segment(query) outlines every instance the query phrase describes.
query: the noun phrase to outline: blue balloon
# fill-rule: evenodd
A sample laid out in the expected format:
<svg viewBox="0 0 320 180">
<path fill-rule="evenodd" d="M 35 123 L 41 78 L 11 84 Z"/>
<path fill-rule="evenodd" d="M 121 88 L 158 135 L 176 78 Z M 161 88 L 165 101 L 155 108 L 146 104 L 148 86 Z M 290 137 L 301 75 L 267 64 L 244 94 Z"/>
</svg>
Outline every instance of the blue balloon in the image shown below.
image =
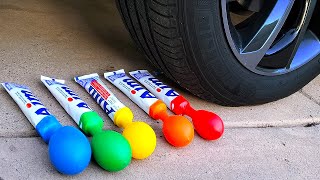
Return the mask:
<svg viewBox="0 0 320 180">
<path fill-rule="evenodd" d="M 74 175 L 82 172 L 88 165 L 90 161 L 91 157 L 91 149 L 90 144 L 86 136 L 79 130 L 74 127 L 70 126 L 64 126 L 57 130 L 51 137 L 49 141 L 49 157 L 53 165 L 60 173 L 70 175 Z"/>
</svg>

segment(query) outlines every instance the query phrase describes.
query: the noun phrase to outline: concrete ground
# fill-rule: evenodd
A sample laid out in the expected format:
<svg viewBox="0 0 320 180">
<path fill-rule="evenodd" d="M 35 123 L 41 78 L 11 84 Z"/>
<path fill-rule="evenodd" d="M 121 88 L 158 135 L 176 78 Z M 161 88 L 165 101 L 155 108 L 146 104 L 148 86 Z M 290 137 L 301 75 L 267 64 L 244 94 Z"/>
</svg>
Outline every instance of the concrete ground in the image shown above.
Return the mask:
<svg viewBox="0 0 320 180">
<path fill-rule="evenodd" d="M 151 119 L 133 103 L 119 91 L 106 81 L 104 81 L 123 103 L 134 111 L 135 119 L 148 122 L 154 129 L 158 138 L 157 147 L 153 155 L 145 160 L 133 160 L 130 166 L 118 173 L 111 173 L 104 171 L 94 162 L 80 175 L 70 177 L 59 174 L 50 164 L 47 154 L 47 145 L 39 138 L 34 129 L 5 90 L 0 88 L 0 99 L 1 105 L 0 118 L 0 180 L 15 179 L 113 179 L 117 178 L 128 179 L 306 179 L 319 179 L 320 167 L 320 127 L 316 125 L 320 122 L 320 77 L 318 77 L 297 93 L 279 101 L 259 106 L 243 107 L 224 107 L 198 99 L 180 88 L 164 77 L 158 78 L 171 85 L 188 98 L 195 107 L 213 111 L 220 115 L 224 120 L 226 128 L 224 136 L 218 141 L 206 141 L 196 136 L 192 144 L 186 148 L 177 149 L 169 145 L 162 136 L 161 124 Z M 127 71 L 138 69 L 146 69 L 154 71 L 142 54 L 138 52 L 125 29 L 117 12 L 114 2 L 98 0 L 89 1 L 85 0 L 67 0 L 58 2 L 51 0 L 1 0 L 0 5 L 0 61 L 1 65 L 0 82 L 13 82 L 28 85 L 39 98 L 60 121 L 64 125 L 76 125 L 60 106 L 40 81 L 40 75 L 50 76 L 67 80 L 68 85 L 84 99 L 95 110 L 105 119 L 105 129 L 122 130 L 116 128 L 102 110 L 86 92 L 72 80 L 74 76 L 97 72 L 101 75 L 106 71 L 115 70 L 123 68 Z"/>
</svg>

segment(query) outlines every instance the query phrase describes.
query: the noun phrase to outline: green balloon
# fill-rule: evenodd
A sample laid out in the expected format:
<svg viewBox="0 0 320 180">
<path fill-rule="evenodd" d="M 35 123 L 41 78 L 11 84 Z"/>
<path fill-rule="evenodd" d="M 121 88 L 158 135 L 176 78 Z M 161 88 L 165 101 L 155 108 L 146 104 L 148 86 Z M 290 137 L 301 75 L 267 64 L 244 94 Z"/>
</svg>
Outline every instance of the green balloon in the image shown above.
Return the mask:
<svg viewBox="0 0 320 180">
<path fill-rule="evenodd" d="M 114 131 L 108 130 L 106 131 L 101 131 L 94 134 L 91 141 L 91 146 L 93 155 L 97 163 L 103 168 L 108 171 L 109 171 L 113 172 L 122 170 L 130 164 L 132 156 L 132 153 L 131 148 L 128 141 L 119 133 Z"/>
</svg>

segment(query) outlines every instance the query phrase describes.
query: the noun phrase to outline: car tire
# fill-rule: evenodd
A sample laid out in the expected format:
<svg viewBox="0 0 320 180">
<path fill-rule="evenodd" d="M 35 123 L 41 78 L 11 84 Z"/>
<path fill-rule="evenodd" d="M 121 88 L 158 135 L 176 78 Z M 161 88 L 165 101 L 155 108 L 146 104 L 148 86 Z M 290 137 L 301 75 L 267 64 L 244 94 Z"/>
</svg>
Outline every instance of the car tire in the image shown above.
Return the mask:
<svg viewBox="0 0 320 180">
<path fill-rule="evenodd" d="M 176 0 L 116 0 L 118 8 L 124 23 L 135 43 L 153 65 L 162 71 L 168 77 L 193 94 L 203 99 L 223 105 L 232 106 L 252 105 L 265 103 L 277 100 L 286 97 L 300 89 L 317 76 L 320 72 L 320 67 L 319 54 L 302 66 L 292 71 L 282 74 L 271 76 L 259 74 L 251 71 L 242 65 L 232 51 L 226 35 L 221 14 L 221 1 L 215 0 L 194 0 L 190 1 Z"/>
</svg>

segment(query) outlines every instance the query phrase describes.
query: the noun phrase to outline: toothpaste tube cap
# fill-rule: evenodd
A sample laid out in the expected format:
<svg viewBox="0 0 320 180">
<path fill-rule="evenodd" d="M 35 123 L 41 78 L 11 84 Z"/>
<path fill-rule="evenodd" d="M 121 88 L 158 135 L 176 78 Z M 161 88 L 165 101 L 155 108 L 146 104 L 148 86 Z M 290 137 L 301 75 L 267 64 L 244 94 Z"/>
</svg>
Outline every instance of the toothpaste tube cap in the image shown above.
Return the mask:
<svg viewBox="0 0 320 180">
<path fill-rule="evenodd" d="M 53 115 L 49 115 L 45 117 L 44 117 L 35 127 L 37 131 L 42 138 L 46 143 L 48 143 L 51 137 L 56 131 L 62 127 L 62 126 L 58 121 Z"/>
<path fill-rule="evenodd" d="M 167 109 L 166 105 L 161 100 L 157 100 L 154 104 L 151 105 L 149 109 L 149 114 L 151 118 L 152 116 L 152 118 L 157 120 L 160 119 L 164 120 L 168 118 Z"/>
<path fill-rule="evenodd" d="M 103 125 L 103 120 L 99 115 L 99 114 L 94 111 L 90 111 L 82 114 L 80 118 L 80 122 L 79 126 L 82 126 L 82 130 L 87 134 L 93 135 L 97 133 L 102 131 Z"/>
<path fill-rule="evenodd" d="M 125 128 L 128 124 L 132 123 L 133 118 L 133 114 L 131 110 L 127 107 L 124 107 L 122 108 L 117 111 L 116 112 L 114 118 L 114 123 L 119 127 Z"/>
</svg>

